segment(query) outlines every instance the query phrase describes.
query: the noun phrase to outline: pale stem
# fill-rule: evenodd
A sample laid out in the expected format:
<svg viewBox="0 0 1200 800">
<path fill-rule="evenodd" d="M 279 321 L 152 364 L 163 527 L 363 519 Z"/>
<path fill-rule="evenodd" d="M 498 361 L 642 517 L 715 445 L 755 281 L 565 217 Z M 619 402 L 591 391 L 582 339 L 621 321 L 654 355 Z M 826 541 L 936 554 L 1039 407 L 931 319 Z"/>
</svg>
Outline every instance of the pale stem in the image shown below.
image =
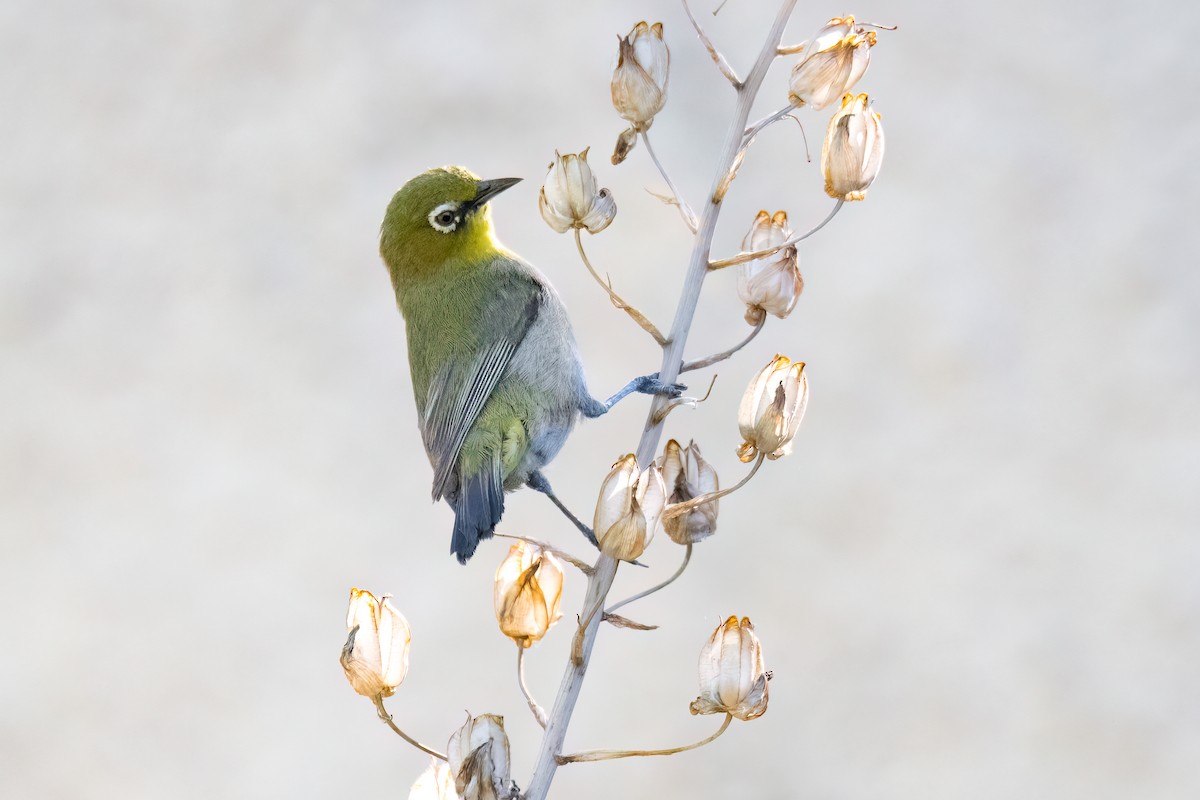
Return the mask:
<svg viewBox="0 0 1200 800">
<path fill-rule="evenodd" d="M 382 695 L 376 695 L 372 699 L 377 709 L 378 716 L 399 736 L 411 745 L 431 756 L 444 761 L 448 760 L 446 755 L 426 746 L 408 735 L 395 724 L 392 717 L 387 711 L 384 705 Z"/>
<path fill-rule="evenodd" d="M 582 244 L 581 231 L 577 227 L 574 231 L 578 252 L 586 267 L 592 276 L 607 293 L 612 304 L 618 309 L 624 311 L 641 327 L 651 335 L 660 346 L 665 346 L 668 341 L 657 328 L 646 316 L 623 300 L 611 287 L 611 281 L 607 282 L 600 277 L 587 256 Z"/>
<path fill-rule="evenodd" d="M 731 494 L 744 486 L 756 474 L 766 457 L 766 453 L 760 453 L 754 465 L 746 476 L 734 486 L 721 490 L 704 494 L 686 501 L 666 506 L 661 519 L 671 519 L 689 511 L 696 507 Z"/>
<path fill-rule="evenodd" d="M 740 88 L 741 84 L 740 80 L 723 55 L 715 48 L 691 10 L 687 0 L 682 0 L 684 9 L 698 36 L 721 73 L 728 79 L 735 89 Z"/>
<path fill-rule="evenodd" d="M 642 131 L 640 135 L 648 153 L 675 198 L 675 204 L 688 227 L 694 234 L 697 230 L 697 221 L 694 213 L 672 180 L 653 149 L 646 131 Z"/>
<path fill-rule="evenodd" d="M 758 322 L 746 338 L 728 350 L 700 359 L 684 363 L 679 370 L 680 373 L 701 369 L 726 360 L 750 343 L 765 326 L 766 316 L 764 311 L 763 319 Z"/>
<path fill-rule="evenodd" d="M 605 614 L 612 614 L 618 609 L 626 605 L 659 591 L 672 583 L 680 577 L 684 572 L 689 564 L 693 549 L 693 544 L 689 542 L 686 546 L 685 556 L 683 562 L 674 574 L 664 581 L 654 586 L 616 603 L 605 610 Z"/>
<path fill-rule="evenodd" d="M 787 116 L 797 108 L 794 104 L 789 104 L 749 126 L 745 131 L 744 136 L 747 144 L 763 129 Z"/>
<path fill-rule="evenodd" d="M 545 711 L 535 700 L 527 686 L 524 668 L 524 656 L 526 648 L 519 643 L 517 645 L 518 654 L 517 661 L 517 673 L 519 685 L 522 692 L 535 719 L 542 728 L 546 728 L 547 718 Z"/>
<path fill-rule="evenodd" d="M 740 148 L 751 107 L 771 64 L 796 0 L 782 0 L 780 8 L 755 63 L 738 91 L 735 107 L 716 168 L 711 189 L 704 204 L 669 340 L 665 346 L 660 371 L 660 380 L 669 383 L 676 379 L 705 278 L 708 274 L 712 241 L 721 206 L 712 198 L 729 170 Z M 545 800 L 554 777 L 570 720 L 579 697 L 603 614 L 592 613 L 580 636 L 579 657 L 568 660 L 525 795 L 525 800 Z M 589 579 L 583 606 L 585 610 L 601 607 L 615 579 L 618 561 L 602 553 L 595 564 L 595 572 Z M 660 396 L 652 402 L 636 454 L 639 463 L 649 463 L 656 454 L 663 429 L 654 416 L 667 401 Z"/>
<path fill-rule="evenodd" d="M 788 247 L 793 246 L 815 234 L 831 221 L 845 203 L 844 199 L 839 199 L 827 217 L 813 228 L 806 232 L 792 237 L 779 245 L 759 251 L 744 252 L 729 258 L 710 262 L 709 270 L 717 270 L 770 256 Z"/>
<path fill-rule="evenodd" d="M 776 54 L 782 56 L 794 54 L 802 52 L 808 44 L 807 40 L 794 45 L 781 46 L 777 48 Z"/>
<path fill-rule="evenodd" d="M 801 132 L 805 148 L 806 162 L 811 163 L 812 160 L 808 141 L 806 131 L 803 124 L 797 116 L 793 115 L 789 115 L 797 124 Z"/>
<path fill-rule="evenodd" d="M 725 719 L 718 730 L 710 736 L 692 744 L 671 748 L 656 750 L 599 750 L 589 751 L 568 755 L 558 756 L 556 760 L 560 764 L 597 761 L 639 756 L 660 756 L 671 755 L 695 749 L 706 745 L 714 741 L 722 735 L 729 727 L 733 718 L 732 714 L 727 713 Z"/>
</svg>

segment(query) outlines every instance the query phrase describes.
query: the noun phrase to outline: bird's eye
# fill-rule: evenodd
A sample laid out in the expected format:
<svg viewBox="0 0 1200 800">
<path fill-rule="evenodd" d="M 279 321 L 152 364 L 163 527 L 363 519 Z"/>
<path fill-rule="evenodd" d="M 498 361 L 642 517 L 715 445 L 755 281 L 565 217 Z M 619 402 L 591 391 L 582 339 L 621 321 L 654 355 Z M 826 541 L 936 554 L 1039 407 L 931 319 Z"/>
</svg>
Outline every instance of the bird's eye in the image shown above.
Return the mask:
<svg viewBox="0 0 1200 800">
<path fill-rule="evenodd" d="M 444 203 L 433 210 L 429 215 L 428 219 L 431 226 L 436 230 L 442 233 L 449 233 L 454 231 L 459 223 L 458 210 L 458 204 L 454 203 Z"/>
</svg>

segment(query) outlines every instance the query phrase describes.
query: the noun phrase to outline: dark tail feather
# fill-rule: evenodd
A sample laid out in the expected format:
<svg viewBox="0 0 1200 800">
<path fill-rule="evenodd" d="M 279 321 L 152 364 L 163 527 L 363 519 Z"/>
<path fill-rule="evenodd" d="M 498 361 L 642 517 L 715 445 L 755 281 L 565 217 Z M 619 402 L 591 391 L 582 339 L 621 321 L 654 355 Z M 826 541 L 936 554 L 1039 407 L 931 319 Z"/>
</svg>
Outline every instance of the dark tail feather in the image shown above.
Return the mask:
<svg viewBox="0 0 1200 800">
<path fill-rule="evenodd" d="M 454 504 L 455 518 L 452 538 L 451 549 L 461 564 L 466 564 L 474 553 L 480 540 L 491 538 L 504 510 L 504 495 L 501 476 L 497 470 L 483 470 L 460 481 L 458 495 Z"/>
</svg>

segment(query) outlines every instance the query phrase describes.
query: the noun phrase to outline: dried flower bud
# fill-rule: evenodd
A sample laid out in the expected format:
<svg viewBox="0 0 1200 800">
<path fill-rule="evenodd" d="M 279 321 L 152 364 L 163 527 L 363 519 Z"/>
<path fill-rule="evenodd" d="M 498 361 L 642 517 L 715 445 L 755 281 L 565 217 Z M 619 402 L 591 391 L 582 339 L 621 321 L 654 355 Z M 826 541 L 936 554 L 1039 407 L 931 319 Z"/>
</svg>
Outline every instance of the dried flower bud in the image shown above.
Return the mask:
<svg viewBox="0 0 1200 800">
<path fill-rule="evenodd" d="M 510 777 L 510 755 L 508 739 L 504 730 L 502 717 L 489 714 L 472 717 L 468 714 L 466 724 L 451 736 L 447 749 L 448 769 L 454 775 L 456 794 L 464 800 L 503 800 L 513 794 Z"/>
<path fill-rule="evenodd" d="M 636 457 L 629 453 L 615 464 L 603 482 L 594 515 L 594 530 L 599 542 L 601 551 L 616 559 L 635 560 L 642 554 L 658 529 L 666 498 L 666 493 L 660 470 L 653 464 L 640 473 Z"/>
<path fill-rule="evenodd" d="M 454 775 L 444 761 L 434 758 L 431 764 L 418 778 L 411 788 L 408 800 L 459 800 L 455 784 Z"/>
<path fill-rule="evenodd" d="M 748 618 L 743 618 L 739 624 L 737 616 L 731 616 L 715 630 L 701 651 L 698 664 L 700 695 L 690 705 L 691 714 L 728 713 L 743 721 L 752 720 L 762 715 L 767 710 L 769 674 L 764 671 L 761 645 Z"/>
<path fill-rule="evenodd" d="M 808 400 L 808 383 L 803 362 L 792 362 L 785 356 L 777 355 L 755 377 L 747 387 L 739 407 L 738 418 L 740 432 L 745 440 L 738 450 L 738 456 L 745 463 L 762 454 L 773 460 L 790 453 L 792 440 L 802 420 Z"/>
<path fill-rule="evenodd" d="M 561 155 L 556 151 L 554 160 L 549 166 L 547 175 L 539 195 L 539 210 L 544 220 L 556 231 L 561 233 L 573 228 L 584 228 L 593 234 L 600 232 L 611 223 L 617 211 L 614 199 L 607 188 L 597 189 L 596 181 L 587 161 L 588 147 L 580 153 Z"/>
<path fill-rule="evenodd" d="M 541 638 L 561 616 L 559 609 L 563 583 L 563 570 L 561 564 L 553 554 L 545 552 L 539 546 L 517 540 L 511 547 L 508 554 L 495 573 L 494 594 L 495 613 L 502 633 L 524 647 L 529 647 Z"/>
<path fill-rule="evenodd" d="M 816 33 L 803 50 L 803 57 L 792 70 L 789 85 L 789 99 L 797 106 L 807 105 L 816 111 L 825 108 L 854 86 L 866 71 L 870 60 L 870 48 L 876 44 L 876 32 L 866 32 L 860 27 L 856 29 L 853 15 L 844 19 L 834 18 Z"/>
<path fill-rule="evenodd" d="M 803 280 L 798 267 L 798 249 L 793 245 L 767 257 L 747 262 L 741 265 L 738 274 L 738 295 L 747 304 L 746 321 L 757 326 L 764 318 L 766 312 L 780 318 L 786 318 L 794 308 L 803 289 Z M 749 252 L 776 247 L 789 239 L 792 233 L 787 223 L 787 213 L 781 210 L 772 215 L 763 209 L 758 214 L 742 245 L 742 251 Z"/>
<path fill-rule="evenodd" d="M 670 439 L 664 449 L 662 475 L 668 495 L 668 504 L 681 503 L 701 495 L 715 492 L 719 489 L 718 478 L 715 470 L 701 455 L 698 445 L 692 441 L 685 449 L 675 440 Z M 715 533 L 719 502 L 715 499 L 700 505 L 681 515 L 663 521 L 664 528 L 669 537 L 677 543 L 686 545 L 697 542 Z"/>
<path fill-rule="evenodd" d="M 390 602 L 386 594 L 380 602 L 368 591 L 352 588 L 347 619 L 348 637 L 342 651 L 340 660 L 348 680 L 356 692 L 367 697 L 389 697 L 402 682 L 408 670 L 411 630 L 405 618 Z"/>
<path fill-rule="evenodd" d="M 826 193 L 833 198 L 849 201 L 863 200 L 867 189 L 873 182 L 879 171 L 884 151 L 884 135 L 880 115 L 870 109 L 868 94 L 847 94 L 843 97 L 841 109 L 831 119 L 824 141 L 821 160 Z"/>
<path fill-rule="evenodd" d="M 668 48 L 663 39 L 663 27 L 661 22 L 650 25 L 641 20 L 625 38 L 620 38 L 618 61 L 611 79 L 611 93 L 613 105 L 621 117 L 629 121 L 637 131 L 648 129 L 654 116 L 665 106 L 670 57 Z"/>
<path fill-rule="evenodd" d="M 638 131 L 634 128 L 630 127 L 621 132 L 618 137 L 611 159 L 612 165 L 617 165 L 623 162 L 634 148 L 637 142 Z"/>
</svg>

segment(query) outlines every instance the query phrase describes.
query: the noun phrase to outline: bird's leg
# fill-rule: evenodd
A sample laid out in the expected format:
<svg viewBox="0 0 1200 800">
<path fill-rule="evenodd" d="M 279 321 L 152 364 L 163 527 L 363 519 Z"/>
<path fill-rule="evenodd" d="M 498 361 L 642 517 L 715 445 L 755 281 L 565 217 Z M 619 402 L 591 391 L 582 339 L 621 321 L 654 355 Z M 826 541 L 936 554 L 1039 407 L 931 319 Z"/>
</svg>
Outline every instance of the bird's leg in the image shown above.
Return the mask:
<svg viewBox="0 0 1200 800">
<path fill-rule="evenodd" d="M 599 549 L 599 543 L 592 529 L 585 524 L 568 509 L 554 493 L 546 477 L 539 471 L 533 471 L 525 483 L 528 487 L 546 495 L 567 518 L 579 529 L 592 545 Z M 634 560 L 626 563 L 644 568 L 646 565 L 639 561 Z"/>
<path fill-rule="evenodd" d="M 681 383 L 667 384 L 661 381 L 657 373 L 650 375 L 642 376 L 634 379 L 606 401 L 602 402 L 589 397 L 582 406 L 581 411 L 586 417 L 595 418 L 607 413 L 617 402 L 632 393 L 639 393 L 655 395 L 663 395 L 675 398 L 680 396 L 687 387 Z"/>
<path fill-rule="evenodd" d="M 540 471 L 534 471 L 530 475 L 526 483 L 530 488 L 547 496 L 564 515 L 571 521 L 593 546 L 599 548 L 599 544 L 592 529 L 586 525 L 567 508 L 554 493 L 548 480 Z"/>
</svg>

